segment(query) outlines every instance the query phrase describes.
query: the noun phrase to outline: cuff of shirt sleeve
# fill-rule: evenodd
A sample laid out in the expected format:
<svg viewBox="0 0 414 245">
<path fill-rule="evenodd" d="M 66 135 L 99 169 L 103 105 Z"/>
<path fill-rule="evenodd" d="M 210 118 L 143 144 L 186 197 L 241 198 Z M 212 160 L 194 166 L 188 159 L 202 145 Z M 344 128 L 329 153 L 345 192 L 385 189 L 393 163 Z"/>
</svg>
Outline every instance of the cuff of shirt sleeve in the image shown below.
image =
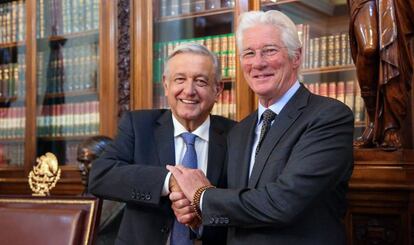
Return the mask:
<svg viewBox="0 0 414 245">
<path fill-rule="evenodd" d="M 199 206 L 201 212 L 202 210 L 203 197 L 205 192 L 205 191 L 203 191 L 200 198 L 200 205 Z"/>
<path fill-rule="evenodd" d="M 168 172 L 165 179 L 163 187 L 161 194 L 161 196 L 168 196 L 170 193 L 169 187 L 169 183 L 171 175 L 171 174 L 172 173 Z"/>
</svg>

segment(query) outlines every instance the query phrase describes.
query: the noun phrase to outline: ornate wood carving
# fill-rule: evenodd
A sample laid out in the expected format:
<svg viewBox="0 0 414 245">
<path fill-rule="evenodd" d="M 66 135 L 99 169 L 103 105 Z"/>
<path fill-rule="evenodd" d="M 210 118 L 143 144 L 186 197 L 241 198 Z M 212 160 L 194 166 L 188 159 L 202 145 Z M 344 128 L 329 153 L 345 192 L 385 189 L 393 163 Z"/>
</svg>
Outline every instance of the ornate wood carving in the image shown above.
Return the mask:
<svg viewBox="0 0 414 245">
<path fill-rule="evenodd" d="M 122 112 L 130 110 L 130 100 L 131 86 L 130 82 L 131 76 L 131 57 L 130 16 L 130 7 L 131 5 L 129 0 L 118 0 L 118 82 L 119 80 L 118 91 L 119 95 L 118 100 L 119 109 L 118 114 L 119 118 L 121 116 Z"/>
<path fill-rule="evenodd" d="M 401 218 L 397 215 L 382 215 L 381 217 L 377 215 L 359 214 L 354 214 L 352 219 L 353 225 L 354 235 L 353 240 L 353 244 L 364 244 L 373 245 L 380 244 L 385 245 L 398 244 L 402 244 L 402 235 Z"/>
</svg>

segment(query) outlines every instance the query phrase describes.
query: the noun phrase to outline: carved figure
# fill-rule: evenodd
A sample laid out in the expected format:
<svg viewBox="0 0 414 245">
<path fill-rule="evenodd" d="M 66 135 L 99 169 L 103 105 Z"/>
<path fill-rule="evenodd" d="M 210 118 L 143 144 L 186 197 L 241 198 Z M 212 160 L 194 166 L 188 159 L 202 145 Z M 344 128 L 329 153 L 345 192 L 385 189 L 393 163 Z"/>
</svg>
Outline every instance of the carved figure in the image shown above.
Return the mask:
<svg viewBox="0 0 414 245">
<path fill-rule="evenodd" d="M 350 11 L 350 30 L 351 53 L 357 69 L 357 75 L 362 97 L 365 103 L 368 116 L 368 124 L 362 135 L 354 142 L 354 146 L 364 148 L 379 146 L 384 150 L 393 151 L 402 147 L 401 134 L 402 122 L 406 116 L 409 100 L 410 80 L 412 76 L 412 67 L 407 63 L 408 55 L 407 46 L 401 37 L 399 23 L 396 14 L 394 0 L 348 0 Z"/>
<path fill-rule="evenodd" d="M 45 196 L 50 194 L 50 190 L 55 186 L 57 182 L 60 178 L 61 171 L 58 165 L 57 159 L 55 155 L 49 152 L 44 155 L 38 158 L 37 159 L 37 166 L 34 166 L 32 171 L 30 172 L 28 177 L 29 181 L 29 185 L 35 196 Z"/>
<path fill-rule="evenodd" d="M 88 181 L 89 176 L 89 172 L 91 168 L 92 161 L 99 157 L 103 151 L 106 145 L 110 143 L 112 139 L 106 136 L 98 135 L 99 136 L 94 136 L 87 139 L 78 145 L 77 152 L 77 159 L 79 162 L 79 168 L 81 172 L 81 176 L 82 182 L 85 187 L 85 193 L 87 193 Z"/>
<path fill-rule="evenodd" d="M 116 236 L 120 225 L 125 204 L 109 200 L 103 200 L 101 212 L 100 221 L 97 239 L 95 243 L 97 245 L 111 245 L 115 243 Z M 87 139 L 78 145 L 77 152 L 77 159 L 79 162 L 79 168 L 81 172 L 81 178 L 85 188 L 83 195 L 90 195 L 88 192 L 88 185 L 89 173 L 94 160 L 100 156 L 104 149 L 113 140 L 106 136 L 97 135 L 99 136 L 94 136 Z"/>
</svg>

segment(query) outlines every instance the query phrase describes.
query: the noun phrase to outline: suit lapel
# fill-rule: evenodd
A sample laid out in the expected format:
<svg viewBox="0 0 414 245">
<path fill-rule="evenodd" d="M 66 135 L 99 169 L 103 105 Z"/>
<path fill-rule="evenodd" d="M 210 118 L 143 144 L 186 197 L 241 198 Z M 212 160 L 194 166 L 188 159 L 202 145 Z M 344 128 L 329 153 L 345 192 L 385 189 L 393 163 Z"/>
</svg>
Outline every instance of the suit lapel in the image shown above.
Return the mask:
<svg viewBox="0 0 414 245">
<path fill-rule="evenodd" d="M 257 111 L 256 111 L 250 115 L 250 116 L 240 123 L 240 127 L 242 124 L 243 126 L 240 130 L 241 134 L 231 143 L 240 145 L 240 147 L 237 147 L 237 152 L 233 152 L 234 158 L 233 165 L 229 168 L 228 175 L 233 177 L 235 179 L 235 183 L 230 183 L 229 181 L 229 186 L 237 188 L 238 187 L 244 187 L 248 184 L 249 175 L 250 157 L 251 155 L 254 136 L 257 119 Z"/>
<path fill-rule="evenodd" d="M 166 164 L 175 165 L 175 158 L 174 135 L 174 131 L 172 119 L 172 115 L 170 109 L 169 111 L 164 112 L 157 121 L 157 126 L 154 131 L 155 141 L 157 147 L 158 155 L 161 165 L 165 166 Z"/>
<path fill-rule="evenodd" d="M 211 117 L 211 122 L 209 132 L 209 139 L 208 156 L 207 173 L 207 177 L 212 184 L 216 185 L 219 183 L 219 179 L 223 170 L 226 154 L 226 139 L 223 133 L 223 129 L 218 121 Z"/>
<path fill-rule="evenodd" d="M 302 108 L 306 106 L 308 101 L 309 93 L 302 85 L 299 89 L 282 110 L 275 120 L 270 130 L 263 141 L 262 146 L 259 152 L 256 157 L 255 163 L 248 183 L 248 187 L 254 188 L 256 186 L 261 174 L 268 159 L 274 148 L 285 133 L 292 125 L 300 115 L 302 111 Z"/>
</svg>

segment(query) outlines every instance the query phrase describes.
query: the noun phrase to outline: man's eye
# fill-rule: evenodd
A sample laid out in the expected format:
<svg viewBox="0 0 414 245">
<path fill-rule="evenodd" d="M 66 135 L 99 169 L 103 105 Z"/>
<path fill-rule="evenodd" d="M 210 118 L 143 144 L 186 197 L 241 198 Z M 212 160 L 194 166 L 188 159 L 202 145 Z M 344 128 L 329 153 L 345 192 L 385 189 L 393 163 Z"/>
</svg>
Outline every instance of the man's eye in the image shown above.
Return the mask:
<svg viewBox="0 0 414 245">
<path fill-rule="evenodd" d="M 197 86 L 203 87 L 208 85 L 207 81 L 206 81 L 202 79 L 197 79 L 196 82 Z"/>
<path fill-rule="evenodd" d="M 181 77 L 176 77 L 178 78 L 174 78 L 174 82 L 179 83 L 183 83 L 185 80 L 185 78 Z"/>
<path fill-rule="evenodd" d="M 252 51 L 245 51 L 242 55 L 243 58 L 251 58 L 255 56 L 255 53 Z"/>
<path fill-rule="evenodd" d="M 263 54 L 263 55 L 267 56 L 271 56 L 276 54 L 278 53 L 278 49 L 274 48 L 267 48 L 262 50 Z"/>
</svg>

